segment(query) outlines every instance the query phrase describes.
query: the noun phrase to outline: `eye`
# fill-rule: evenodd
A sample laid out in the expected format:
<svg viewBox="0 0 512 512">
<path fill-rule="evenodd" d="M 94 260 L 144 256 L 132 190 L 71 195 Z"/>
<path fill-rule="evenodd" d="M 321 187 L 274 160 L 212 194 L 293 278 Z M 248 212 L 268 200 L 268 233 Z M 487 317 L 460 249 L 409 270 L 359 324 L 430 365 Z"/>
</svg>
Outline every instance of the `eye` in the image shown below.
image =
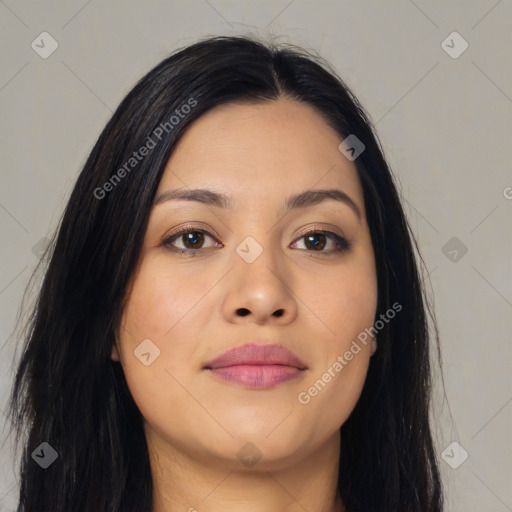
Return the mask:
<svg viewBox="0 0 512 512">
<path fill-rule="evenodd" d="M 343 237 L 330 231 L 320 230 L 312 230 L 302 235 L 292 246 L 296 246 L 299 241 L 304 240 L 304 247 L 311 252 L 330 253 L 347 251 L 350 247 L 350 243 Z M 327 245 L 328 247 L 330 241 L 331 250 L 323 250 Z"/>
<path fill-rule="evenodd" d="M 224 247 L 221 243 L 217 241 L 213 235 L 204 229 L 190 226 L 186 226 L 162 240 L 162 246 L 171 251 L 177 253 L 192 256 L 207 249 L 217 247 Z M 351 245 L 345 238 L 331 231 L 321 230 L 314 229 L 304 234 L 291 245 L 294 249 L 300 241 L 305 240 L 303 242 L 305 249 L 299 248 L 301 250 L 328 254 L 330 253 L 343 252 L 349 249 Z M 209 238 L 215 242 L 208 247 L 204 246 L 206 238 Z M 330 250 L 324 250 L 328 245 L 332 246 Z M 181 243 L 183 246 L 176 245 Z"/>
<path fill-rule="evenodd" d="M 195 255 L 195 253 L 204 250 L 205 239 L 209 238 L 215 241 L 215 238 L 206 230 L 188 226 L 185 226 L 162 241 L 162 245 L 173 252 L 177 252 L 183 254 Z M 222 246 L 222 244 L 216 242 L 209 247 L 215 247 Z M 184 246 L 176 246 L 175 243 L 180 243 Z"/>
</svg>

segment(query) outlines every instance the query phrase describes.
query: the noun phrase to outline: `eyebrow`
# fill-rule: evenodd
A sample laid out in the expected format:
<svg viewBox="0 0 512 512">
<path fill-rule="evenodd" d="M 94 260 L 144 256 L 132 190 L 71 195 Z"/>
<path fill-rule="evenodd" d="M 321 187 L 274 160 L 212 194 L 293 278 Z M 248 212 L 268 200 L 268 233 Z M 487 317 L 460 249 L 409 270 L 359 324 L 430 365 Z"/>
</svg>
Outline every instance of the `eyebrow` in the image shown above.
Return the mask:
<svg viewBox="0 0 512 512">
<path fill-rule="evenodd" d="M 338 189 L 311 189 L 291 196 L 286 199 L 284 203 L 283 213 L 287 213 L 292 210 L 316 205 L 326 200 L 334 200 L 349 206 L 357 216 L 360 221 L 361 213 L 355 202 L 344 192 Z M 234 209 L 233 201 L 229 196 L 206 189 L 177 189 L 173 190 L 168 190 L 160 194 L 154 201 L 154 206 L 173 200 L 183 200 L 199 202 L 203 204 L 226 209 Z"/>
</svg>

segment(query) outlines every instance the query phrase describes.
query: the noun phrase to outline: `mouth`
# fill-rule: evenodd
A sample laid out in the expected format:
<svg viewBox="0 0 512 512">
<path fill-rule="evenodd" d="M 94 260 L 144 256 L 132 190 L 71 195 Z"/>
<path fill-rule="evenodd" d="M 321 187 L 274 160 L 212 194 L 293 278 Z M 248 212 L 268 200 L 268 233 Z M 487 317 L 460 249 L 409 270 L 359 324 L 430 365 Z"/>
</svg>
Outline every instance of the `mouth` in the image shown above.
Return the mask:
<svg viewBox="0 0 512 512">
<path fill-rule="evenodd" d="M 215 377 L 223 381 L 244 386 L 253 389 L 267 389 L 302 376 L 307 367 L 299 357 L 281 345 L 258 345 L 253 343 L 231 349 L 204 366 L 204 370 L 208 371 Z"/>
</svg>

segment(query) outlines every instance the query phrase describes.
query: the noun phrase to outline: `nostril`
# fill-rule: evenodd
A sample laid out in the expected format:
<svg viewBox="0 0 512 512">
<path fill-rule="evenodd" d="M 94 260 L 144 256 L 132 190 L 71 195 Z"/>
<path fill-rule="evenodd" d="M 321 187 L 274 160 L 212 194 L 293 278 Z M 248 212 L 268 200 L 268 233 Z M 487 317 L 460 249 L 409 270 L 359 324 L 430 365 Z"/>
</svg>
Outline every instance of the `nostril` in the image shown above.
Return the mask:
<svg viewBox="0 0 512 512">
<path fill-rule="evenodd" d="M 239 308 L 238 310 L 238 314 L 241 316 L 245 316 L 250 313 L 248 309 L 244 308 Z"/>
<path fill-rule="evenodd" d="M 284 314 L 284 310 L 283 309 L 279 309 L 274 312 L 274 316 L 279 317 L 280 317 Z"/>
</svg>

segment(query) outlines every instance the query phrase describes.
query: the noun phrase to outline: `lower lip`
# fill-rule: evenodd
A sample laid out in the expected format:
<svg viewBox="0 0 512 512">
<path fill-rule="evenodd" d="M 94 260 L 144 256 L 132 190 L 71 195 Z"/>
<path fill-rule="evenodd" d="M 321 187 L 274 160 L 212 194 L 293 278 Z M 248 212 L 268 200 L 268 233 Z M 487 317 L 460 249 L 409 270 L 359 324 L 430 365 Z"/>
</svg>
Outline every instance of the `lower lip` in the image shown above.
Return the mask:
<svg viewBox="0 0 512 512">
<path fill-rule="evenodd" d="M 293 379 L 299 377 L 302 372 L 299 368 L 289 366 L 277 365 L 238 365 L 213 369 L 210 370 L 213 374 L 226 381 L 241 384 L 254 389 L 265 389 Z"/>
</svg>

